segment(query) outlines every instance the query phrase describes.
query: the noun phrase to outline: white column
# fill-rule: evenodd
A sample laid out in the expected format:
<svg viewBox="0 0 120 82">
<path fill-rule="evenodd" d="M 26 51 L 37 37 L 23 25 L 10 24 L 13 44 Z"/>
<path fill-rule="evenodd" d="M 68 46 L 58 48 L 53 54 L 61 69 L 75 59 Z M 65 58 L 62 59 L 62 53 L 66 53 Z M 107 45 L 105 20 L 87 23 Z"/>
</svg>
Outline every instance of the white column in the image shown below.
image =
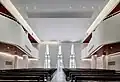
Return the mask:
<svg viewBox="0 0 120 82">
<path fill-rule="evenodd" d="M 93 55 L 91 58 L 91 69 L 96 69 L 97 65 L 97 55 Z"/>
<path fill-rule="evenodd" d="M 24 67 L 24 68 L 28 68 L 28 64 L 29 60 L 28 62 L 28 56 L 27 55 L 23 55 Z"/>
<path fill-rule="evenodd" d="M 109 56 L 107 55 L 105 55 L 103 60 L 104 64 L 104 68 L 107 69 L 108 69 L 108 60 Z"/>
<path fill-rule="evenodd" d="M 105 60 L 105 55 L 101 55 L 103 56 L 97 57 L 97 69 L 105 69 L 106 67 L 105 63 L 106 65 Z"/>
<path fill-rule="evenodd" d="M 14 57 L 14 69 L 17 69 L 18 67 L 18 56 L 16 54 Z"/>
</svg>

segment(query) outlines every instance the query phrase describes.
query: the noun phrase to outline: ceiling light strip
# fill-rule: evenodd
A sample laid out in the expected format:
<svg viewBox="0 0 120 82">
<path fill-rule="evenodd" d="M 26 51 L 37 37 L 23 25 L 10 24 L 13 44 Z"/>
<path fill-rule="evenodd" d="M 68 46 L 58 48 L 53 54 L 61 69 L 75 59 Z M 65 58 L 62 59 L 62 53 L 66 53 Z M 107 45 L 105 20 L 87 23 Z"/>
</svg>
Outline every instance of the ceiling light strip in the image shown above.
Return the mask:
<svg viewBox="0 0 120 82">
<path fill-rule="evenodd" d="M 0 0 L 0 1 L 4 6 L 4 8 L 5 6 L 7 10 L 20 22 L 24 27 L 31 35 L 39 44 L 40 42 L 40 41 L 38 37 L 36 35 L 28 24 L 21 15 L 15 7 L 10 0 Z"/>
<path fill-rule="evenodd" d="M 59 42 L 57 41 L 44 41 L 39 44 L 59 44 Z"/>
<path fill-rule="evenodd" d="M 109 13 L 115 8 L 118 3 L 119 5 L 120 0 L 109 0 L 109 2 L 107 4 L 100 13 L 95 20 L 91 25 L 87 31 L 87 35 L 91 34 L 93 30 L 97 28 L 97 26 Z"/>
</svg>

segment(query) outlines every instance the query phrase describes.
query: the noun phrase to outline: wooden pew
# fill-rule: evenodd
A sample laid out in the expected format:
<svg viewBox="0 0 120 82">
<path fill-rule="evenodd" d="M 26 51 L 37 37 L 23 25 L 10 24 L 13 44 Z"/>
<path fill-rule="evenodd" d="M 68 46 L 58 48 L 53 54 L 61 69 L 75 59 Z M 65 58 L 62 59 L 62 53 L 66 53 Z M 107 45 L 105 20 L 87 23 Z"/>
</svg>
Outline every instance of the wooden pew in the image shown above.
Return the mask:
<svg viewBox="0 0 120 82">
<path fill-rule="evenodd" d="M 69 81 L 73 82 L 71 81 L 83 80 L 81 79 L 86 80 L 92 80 L 90 79 L 95 80 L 105 80 L 105 77 L 107 81 L 107 79 L 112 80 L 119 80 L 120 82 L 120 79 L 116 79 L 119 77 L 120 77 L 120 73 L 118 73 L 114 70 L 110 70 L 100 69 L 83 69 L 77 68 L 73 69 L 65 68 L 63 70 L 66 76 L 66 80 Z M 108 76 L 111 77 L 113 77 L 113 79 L 109 79 Z"/>
<path fill-rule="evenodd" d="M 107 75 L 99 76 L 99 74 L 96 76 L 92 75 L 94 76 L 90 75 L 90 76 L 85 75 L 87 76 L 75 76 L 75 82 L 86 81 L 101 81 L 99 82 L 104 81 L 102 82 L 107 81 L 118 81 L 116 82 L 120 81 L 120 73 L 118 76 L 114 75 Z"/>
<path fill-rule="evenodd" d="M 14 69 L 0 70 L 0 80 L 1 82 L 6 81 L 7 81 L 7 82 L 12 80 L 14 82 L 16 80 L 22 82 L 20 81 L 25 82 L 25 81 L 32 82 L 30 81 L 37 82 L 35 81 L 40 82 L 44 82 L 49 80 L 50 81 L 52 79 L 53 75 L 56 70 L 55 68 L 48 69 L 40 68 L 31 68 L 29 69 Z"/>
</svg>

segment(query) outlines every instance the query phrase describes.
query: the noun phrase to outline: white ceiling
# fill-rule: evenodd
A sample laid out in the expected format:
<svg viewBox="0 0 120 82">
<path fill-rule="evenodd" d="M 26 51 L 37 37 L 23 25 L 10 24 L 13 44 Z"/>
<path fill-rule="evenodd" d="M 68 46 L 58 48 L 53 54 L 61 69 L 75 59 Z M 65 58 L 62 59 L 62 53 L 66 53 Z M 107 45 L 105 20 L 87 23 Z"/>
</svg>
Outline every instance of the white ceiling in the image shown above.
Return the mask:
<svg viewBox="0 0 120 82">
<path fill-rule="evenodd" d="M 52 12 L 59 11 L 72 11 L 70 12 L 75 11 L 80 11 L 78 12 L 83 11 L 92 11 L 96 8 L 102 4 L 104 4 L 102 3 L 106 0 L 11 0 L 14 4 L 15 6 L 20 8 L 24 8 L 27 10 L 25 11 L 33 12 L 37 12 L 48 11 Z"/>
<path fill-rule="evenodd" d="M 16 7 L 23 16 L 31 26 L 33 30 L 37 34 L 40 39 L 45 40 L 79 40 L 83 39 L 85 35 L 84 35 L 87 30 L 92 18 L 93 13 L 97 10 L 99 10 L 99 8 L 103 7 L 105 0 L 11 0 Z M 28 15 L 31 14 L 32 12 L 32 15 Z M 52 16 L 49 18 L 47 17 Z M 73 16 L 74 15 L 76 16 Z M 39 16 L 41 17 L 38 17 Z"/>
<path fill-rule="evenodd" d="M 88 28 L 84 28 L 82 27 L 87 27 L 87 25 L 89 21 L 89 19 L 87 18 L 85 19 L 84 17 L 83 19 L 81 18 L 75 19 L 77 18 L 58 18 L 60 19 L 56 18 L 41 18 L 35 19 L 37 18 L 33 18 L 29 19 L 29 20 L 32 27 L 34 26 L 33 30 L 37 35 L 41 35 L 39 37 L 43 39 L 44 40 L 81 40 L 79 39 L 83 38 L 83 36 L 85 32 L 87 29 Z"/>
</svg>

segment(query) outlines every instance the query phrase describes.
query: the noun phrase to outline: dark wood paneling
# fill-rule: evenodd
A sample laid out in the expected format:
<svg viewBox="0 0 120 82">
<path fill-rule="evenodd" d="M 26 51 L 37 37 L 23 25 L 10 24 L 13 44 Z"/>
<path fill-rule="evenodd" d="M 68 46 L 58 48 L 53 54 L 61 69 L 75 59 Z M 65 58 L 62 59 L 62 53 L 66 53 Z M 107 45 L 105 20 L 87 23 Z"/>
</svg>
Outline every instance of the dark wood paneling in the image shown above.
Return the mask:
<svg viewBox="0 0 120 82">
<path fill-rule="evenodd" d="M 0 42 L 0 52 L 4 52 L 8 53 L 12 55 L 15 55 L 22 56 L 26 54 L 27 55 L 26 53 L 25 53 L 21 50 L 15 46 L 13 45 Z"/>
<path fill-rule="evenodd" d="M 92 37 L 92 33 L 82 42 L 85 43 L 89 43 L 89 41 L 90 41 Z"/>
<path fill-rule="evenodd" d="M 103 55 L 107 55 L 115 53 L 120 52 L 120 42 L 116 43 L 108 44 L 105 45 L 93 54 L 94 55 L 98 54 L 96 55 L 99 57 Z"/>
<path fill-rule="evenodd" d="M 120 9 L 120 2 L 110 13 L 108 16 L 119 11 Z"/>
<path fill-rule="evenodd" d="M 14 18 L 14 16 L 3 6 L 0 2 L 0 12 L 1 12 Z"/>
<path fill-rule="evenodd" d="M 31 43 L 37 43 L 37 42 L 28 32 L 28 39 L 29 39 Z"/>
<path fill-rule="evenodd" d="M 117 53 L 115 52 L 120 52 L 120 42 L 118 43 L 110 44 L 106 45 L 108 48 L 108 54 Z"/>
</svg>

